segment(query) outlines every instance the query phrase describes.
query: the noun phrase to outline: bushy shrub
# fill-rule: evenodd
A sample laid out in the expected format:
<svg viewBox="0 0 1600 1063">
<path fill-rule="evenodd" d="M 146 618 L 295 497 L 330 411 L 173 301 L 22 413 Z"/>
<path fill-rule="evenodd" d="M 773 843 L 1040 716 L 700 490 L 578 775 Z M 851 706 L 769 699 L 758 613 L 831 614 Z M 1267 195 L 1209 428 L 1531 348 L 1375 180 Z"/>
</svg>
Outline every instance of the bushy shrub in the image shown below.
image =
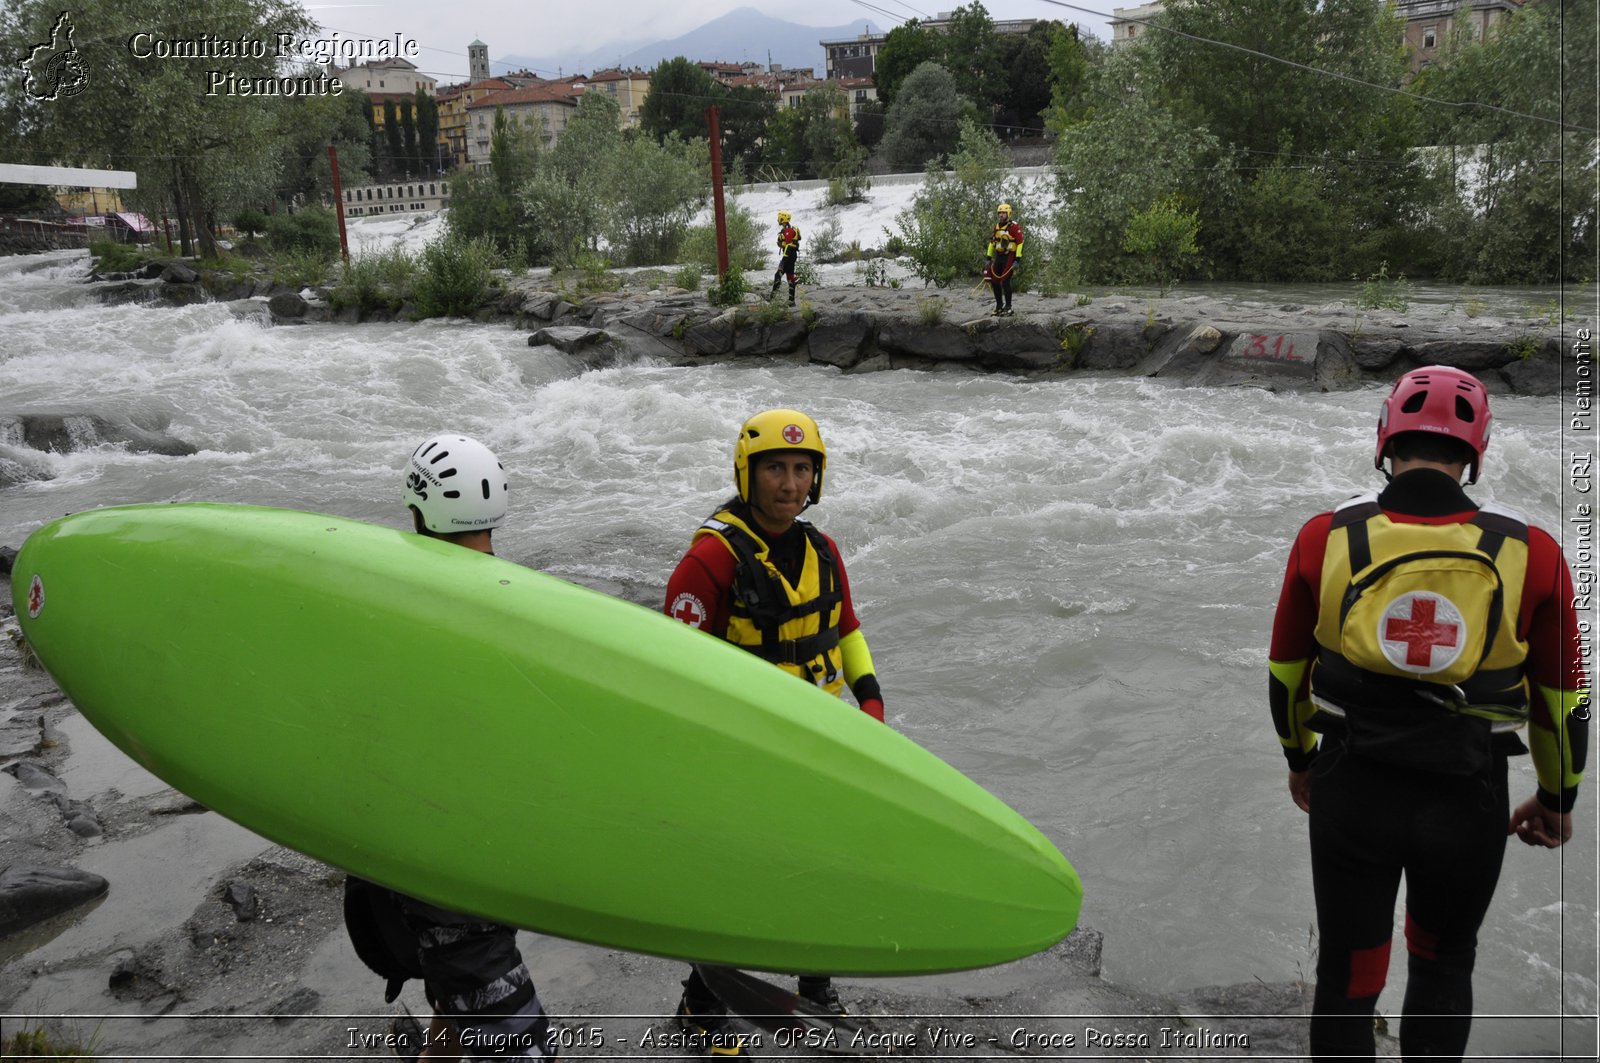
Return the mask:
<svg viewBox="0 0 1600 1063">
<path fill-rule="evenodd" d="M 336 256 L 318 249 L 304 248 L 275 254 L 272 264 L 272 275 L 275 282 L 294 288 L 316 287 L 325 283 L 331 274 Z"/>
<path fill-rule="evenodd" d="M 923 184 L 909 209 L 901 211 L 896 217 L 906 253 L 912 258 L 912 272 L 926 283 L 942 287 L 976 278 L 982 269 L 986 245 L 993 230 L 994 207 L 1003 201 L 1013 205 L 1013 217 L 1026 226 L 1030 220 L 1028 197 L 1019 181 L 1009 176 L 1009 159 L 996 137 L 985 128 L 963 122 L 959 149 L 952 156 L 950 173 L 930 164 Z"/>
<path fill-rule="evenodd" d="M 400 248 L 389 249 L 355 256 L 344 266 L 338 284 L 329 292 L 329 299 L 336 310 L 352 305 L 364 313 L 379 309 L 393 312 L 410 299 L 419 267 L 417 260 Z"/>
<path fill-rule="evenodd" d="M 266 231 L 269 243 L 275 253 L 310 252 L 319 253 L 329 260 L 340 251 L 337 216 L 332 209 L 313 205 L 292 213 L 272 215 L 266 220 Z"/>
<path fill-rule="evenodd" d="M 419 273 L 414 286 L 415 306 L 418 317 L 467 316 L 476 311 L 496 290 L 497 284 L 493 272 L 498 258 L 493 243 L 484 238 L 469 239 L 447 236 L 427 244 L 421 252 Z"/>
<path fill-rule="evenodd" d="M 94 261 L 93 271 L 100 274 L 130 272 L 146 261 L 147 257 L 137 246 L 122 243 L 108 238 L 91 240 L 89 247 L 90 254 Z"/>
<path fill-rule="evenodd" d="M 707 290 L 708 300 L 715 306 L 728 306 L 740 304 L 750 289 L 743 270 L 732 268 Z"/>
<path fill-rule="evenodd" d="M 258 208 L 244 208 L 235 213 L 233 220 L 234 228 L 248 237 L 267 232 L 268 216 Z"/>
<path fill-rule="evenodd" d="M 738 204 L 729 204 L 725 210 L 725 225 L 727 233 L 730 271 L 762 269 L 767 265 L 764 243 L 764 234 L 749 211 Z M 680 250 L 682 259 L 699 267 L 703 273 L 715 274 L 718 268 L 714 224 L 689 227 Z"/>
<path fill-rule="evenodd" d="M 701 268 L 694 264 L 686 264 L 678 269 L 672 278 L 673 284 L 677 287 L 690 291 L 697 291 L 701 285 L 703 276 Z"/>
</svg>

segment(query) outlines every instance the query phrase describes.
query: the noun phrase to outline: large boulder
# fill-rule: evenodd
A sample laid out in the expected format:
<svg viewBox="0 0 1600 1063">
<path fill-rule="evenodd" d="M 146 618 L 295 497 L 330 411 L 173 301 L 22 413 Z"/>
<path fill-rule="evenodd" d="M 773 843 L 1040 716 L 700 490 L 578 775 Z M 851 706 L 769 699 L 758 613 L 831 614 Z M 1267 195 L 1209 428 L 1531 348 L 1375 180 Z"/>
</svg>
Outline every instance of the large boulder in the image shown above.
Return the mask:
<svg viewBox="0 0 1600 1063">
<path fill-rule="evenodd" d="M 99 875 L 71 868 L 24 865 L 14 865 L 0 872 L 0 936 L 7 936 L 105 895 L 109 887 L 107 880 Z"/>
<path fill-rule="evenodd" d="M 0 440 L 11 440 L 35 450 L 66 453 L 108 443 L 125 445 L 130 451 L 175 456 L 196 454 L 196 447 L 163 431 L 149 429 L 127 419 L 88 413 L 40 413 L 8 414 L 0 413 Z"/>
<path fill-rule="evenodd" d="M 823 313 L 807 336 L 809 356 L 812 361 L 847 369 L 858 365 L 865 355 L 874 332 L 872 320 L 864 313 Z"/>
<path fill-rule="evenodd" d="M 1061 365 L 1067 357 L 1062 338 L 1058 338 L 1055 330 L 1045 324 L 1014 319 L 988 319 L 970 329 L 979 362 L 993 368 L 1019 370 L 1044 370 Z"/>
<path fill-rule="evenodd" d="M 877 341 L 879 348 L 891 354 L 907 355 L 937 361 L 971 361 L 976 357 L 976 350 L 972 337 L 959 326 L 946 324 L 930 325 L 891 319 L 880 326 Z"/>
</svg>

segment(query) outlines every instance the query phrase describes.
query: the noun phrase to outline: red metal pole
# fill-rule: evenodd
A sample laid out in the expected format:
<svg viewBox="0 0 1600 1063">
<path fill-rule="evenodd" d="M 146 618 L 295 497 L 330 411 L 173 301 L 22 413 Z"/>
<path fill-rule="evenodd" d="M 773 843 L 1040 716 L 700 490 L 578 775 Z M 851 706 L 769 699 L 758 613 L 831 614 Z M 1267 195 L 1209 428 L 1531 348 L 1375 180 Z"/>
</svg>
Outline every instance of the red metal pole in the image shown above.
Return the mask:
<svg viewBox="0 0 1600 1063">
<path fill-rule="evenodd" d="M 719 109 L 715 106 L 707 108 L 705 113 L 708 121 L 712 175 L 714 214 L 719 280 L 728 273 L 729 265 L 723 192 L 723 177 L 720 138 Z"/>
<path fill-rule="evenodd" d="M 328 148 L 328 154 L 332 176 L 333 194 L 335 201 L 338 223 L 342 260 L 348 264 L 349 260 L 348 242 L 339 168 L 337 158 L 336 149 L 331 143 Z"/>
</svg>

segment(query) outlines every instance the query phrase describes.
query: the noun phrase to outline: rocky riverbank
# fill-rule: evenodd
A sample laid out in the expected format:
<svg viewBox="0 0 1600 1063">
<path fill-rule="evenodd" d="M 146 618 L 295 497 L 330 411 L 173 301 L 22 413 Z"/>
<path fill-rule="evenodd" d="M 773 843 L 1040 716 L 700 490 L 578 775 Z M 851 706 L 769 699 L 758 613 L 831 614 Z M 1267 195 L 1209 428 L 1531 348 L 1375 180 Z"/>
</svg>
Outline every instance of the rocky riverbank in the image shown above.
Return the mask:
<svg viewBox="0 0 1600 1063">
<path fill-rule="evenodd" d="M 1084 294 L 1016 296 L 1014 317 L 992 318 L 988 291 L 921 289 L 914 280 L 901 287 L 844 282 L 849 273 L 826 267 L 823 284 L 805 288 L 795 308 L 749 295 L 736 307 L 715 308 L 704 293 L 662 286 L 662 271 L 615 275 L 616 290 L 583 293 L 542 270 L 504 279 L 504 290 L 478 310 L 474 319 L 528 331 L 531 346 L 549 346 L 592 367 L 647 358 L 686 366 L 749 358 L 783 358 L 829 365 L 851 372 L 912 368 L 1059 376 L 1088 372 L 1156 377 L 1180 384 L 1333 390 L 1388 380 L 1417 365 L 1448 363 L 1478 374 L 1496 392 L 1549 395 L 1560 389 L 1561 359 L 1577 330 L 1594 327 L 1593 307 L 1569 307 L 1563 322 L 1554 306 L 1497 316 L 1467 298 L 1459 305 L 1408 303 L 1404 309 L 1374 310 L 1342 302 L 1301 305 L 1190 295 Z M 97 282 L 105 300 L 159 300 L 179 304 L 205 299 L 257 299 L 275 324 L 405 319 L 409 306 L 365 312 L 354 306 L 336 307 L 327 289 L 287 290 L 257 278 L 199 274 L 182 262 L 149 264 L 140 277 Z M 752 283 L 765 286 L 766 276 L 751 273 Z"/>
</svg>

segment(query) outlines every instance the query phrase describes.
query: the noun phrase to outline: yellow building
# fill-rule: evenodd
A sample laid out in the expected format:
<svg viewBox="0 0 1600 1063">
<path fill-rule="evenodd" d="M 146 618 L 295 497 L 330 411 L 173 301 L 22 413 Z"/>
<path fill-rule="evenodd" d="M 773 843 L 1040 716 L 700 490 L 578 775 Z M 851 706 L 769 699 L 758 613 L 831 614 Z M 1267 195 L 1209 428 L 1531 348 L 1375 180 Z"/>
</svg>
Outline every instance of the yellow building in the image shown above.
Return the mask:
<svg viewBox="0 0 1600 1063">
<path fill-rule="evenodd" d="M 641 107 L 650 90 L 649 74 L 636 69 L 627 71 L 610 69 L 597 72 L 588 79 L 591 91 L 603 91 L 612 97 L 618 105 L 622 124 L 625 128 L 638 126 Z"/>
<path fill-rule="evenodd" d="M 467 167 L 469 160 L 468 139 L 468 106 L 492 93 L 510 90 L 515 86 L 503 79 L 490 78 L 461 85 L 452 86 L 440 91 L 436 98 L 439 116 L 439 142 L 444 147 L 453 168 Z"/>
</svg>

